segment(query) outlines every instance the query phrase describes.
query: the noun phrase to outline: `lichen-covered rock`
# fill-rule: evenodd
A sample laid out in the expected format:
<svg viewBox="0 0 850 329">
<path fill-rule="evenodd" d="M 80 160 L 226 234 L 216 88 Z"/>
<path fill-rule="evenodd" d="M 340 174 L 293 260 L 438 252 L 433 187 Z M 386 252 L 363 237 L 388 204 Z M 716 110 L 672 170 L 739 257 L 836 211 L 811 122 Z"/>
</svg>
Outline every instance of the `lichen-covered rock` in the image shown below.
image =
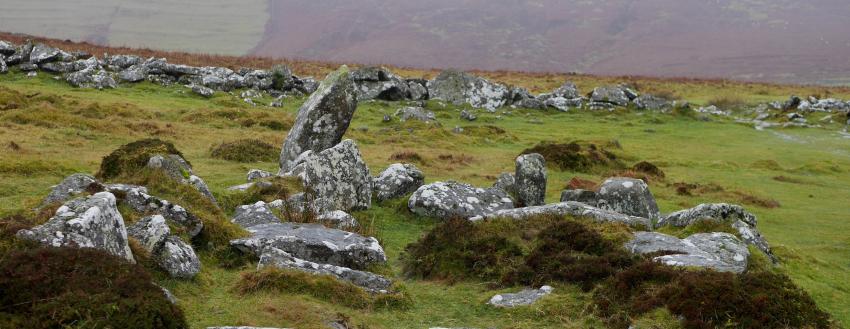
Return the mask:
<svg viewBox="0 0 850 329">
<path fill-rule="evenodd" d="M 272 213 L 270 208 L 264 201 L 260 201 L 249 205 L 241 205 L 236 208 L 232 222 L 246 228 L 262 224 L 276 223 L 280 223 L 281 221 L 277 216 Z"/>
<path fill-rule="evenodd" d="M 432 80 L 428 82 L 428 88 L 431 99 L 440 99 L 457 105 L 468 104 L 474 107 L 487 109 L 488 111 L 493 112 L 498 108 L 506 105 L 510 98 L 510 91 L 506 86 L 491 82 L 483 78 L 472 75 L 468 73 L 451 70 L 447 70 L 442 72 Z"/>
<path fill-rule="evenodd" d="M 472 220 L 478 220 L 500 218 L 508 218 L 520 220 L 535 216 L 546 215 L 584 217 L 600 222 L 616 222 L 623 223 L 630 226 L 645 229 L 652 229 L 652 223 L 649 219 L 640 217 L 626 215 L 611 211 L 590 206 L 580 202 L 568 201 L 559 203 L 545 205 L 501 210 L 470 218 Z"/>
<path fill-rule="evenodd" d="M 413 192 L 421 186 L 424 182 L 424 175 L 414 164 L 403 164 L 397 163 L 391 165 L 377 176 L 373 180 L 373 192 L 378 201 L 383 201 L 396 198 L 401 197 Z"/>
<path fill-rule="evenodd" d="M 127 228 L 128 235 L 138 241 L 150 254 L 154 254 L 160 248 L 167 238 L 171 235 L 171 231 L 164 217 L 160 215 L 151 215 L 143 218 Z"/>
<path fill-rule="evenodd" d="M 749 252 L 745 244 L 733 235 L 726 233 L 703 233 L 695 234 L 684 239 L 680 239 L 664 234 L 652 232 L 636 232 L 633 239 L 627 242 L 624 247 L 633 253 L 644 254 L 663 252 L 668 255 L 654 257 L 652 260 L 673 266 L 698 267 L 708 268 L 722 272 L 742 273 L 746 270 L 749 256 Z"/>
<path fill-rule="evenodd" d="M 355 142 L 351 140 L 345 140 L 337 145 L 317 153 L 312 152 L 300 159 L 292 174 L 301 178 L 302 183 L 314 192 L 316 198 L 325 199 L 333 205 L 332 210 L 341 210 L 345 211 L 367 209 L 371 206 L 372 180 L 369 170 L 362 158 L 359 150 Z"/>
<path fill-rule="evenodd" d="M 610 178 L 603 182 L 598 193 L 599 199 L 597 207 L 617 212 L 628 215 L 641 217 L 655 220 L 660 219 L 661 215 L 657 204 L 646 183 L 639 179 L 617 177 L 615 178 Z"/>
<path fill-rule="evenodd" d="M 284 269 L 292 269 L 318 275 L 327 275 L 332 276 L 340 280 L 348 281 L 369 291 L 376 292 L 386 293 L 392 284 L 390 280 L 382 276 L 372 273 L 329 264 L 322 264 L 297 258 L 286 252 L 277 248 L 268 247 L 260 257 L 258 269 L 266 267 L 274 267 Z"/>
<path fill-rule="evenodd" d="M 217 202 L 205 182 L 199 177 L 195 175 L 190 164 L 181 156 L 177 154 L 171 154 L 161 155 L 157 154 L 149 158 L 146 167 L 153 169 L 161 170 L 167 175 L 178 182 L 192 186 L 211 201 L 216 204 Z"/>
<path fill-rule="evenodd" d="M 92 184 L 97 183 L 97 180 L 91 175 L 80 173 L 76 173 L 67 177 L 60 183 L 52 188 L 50 192 L 41 205 L 46 205 L 57 202 L 63 202 L 69 199 L 75 195 L 83 192 Z"/>
<path fill-rule="evenodd" d="M 630 99 L 622 88 L 618 86 L 604 86 L 602 87 L 598 87 L 594 89 L 591 95 L 591 101 L 599 103 L 606 103 L 618 106 L 624 106 L 628 105 Z"/>
<path fill-rule="evenodd" d="M 16 46 L 13 44 L 6 41 L 0 40 L 0 55 L 7 56 L 11 56 L 15 54 L 16 52 Z"/>
<path fill-rule="evenodd" d="M 7 64 L 3 55 L 0 55 L 0 74 L 4 74 L 8 72 L 8 68 Z"/>
<path fill-rule="evenodd" d="M 316 219 L 321 223 L 329 227 L 339 229 L 349 229 L 357 227 L 359 224 L 357 220 L 351 215 L 343 211 L 337 210 L 320 214 Z"/>
<path fill-rule="evenodd" d="M 399 120 L 403 122 L 411 119 L 420 121 L 425 122 L 432 122 L 436 121 L 436 116 L 433 111 L 428 111 L 423 108 L 419 107 L 404 107 L 396 111 L 394 115 L 399 118 Z"/>
<path fill-rule="evenodd" d="M 29 57 L 29 62 L 35 64 L 46 63 L 58 59 L 60 51 L 57 49 L 46 45 L 41 43 L 38 43 L 33 47 Z"/>
<path fill-rule="evenodd" d="M 660 111 L 664 112 L 669 111 L 672 107 L 672 103 L 666 99 L 647 94 L 639 95 L 633 102 L 638 109 L 644 110 L 655 111 Z"/>
<path fill-rule="evenodd" d="M 408 82 L 392 73 L 385 68 L 381 67 L 367 66 L 351 72 L 350 77 L 356 86 L 357 100 L 362 101 L 377 99 L 393 101 L 397 101 L 410 98 L 410 86 Z"/>
<path fill-rule="evenodd" d="M 247 174 L 247 181 L 250 182 L 273 176 L 274 175 L 270 172 L 266 171 L 257 169 L 251 169 Z"/>
<path fill-rule="evenodd" d="M 598 196 L 596 192 L 587 190 L 579 189 L 572 190 L 563 190 L 559 201 L 563 202 L 572 201 L 584 203 L 591 206 L 596 207 L 598 202 Z"/>
<path fill-rule="evenodd" d="M 296 158 L 306 151 L 320 152 L 338 144 L 349 126 L 354 112 L 357 106 L 357 99 L 354 84 L 350 79 L 347 67 L 343 66 L 338 70 L 332 73 L 322 82 L 320 86 L 300 108 L 295 123 L 287 136 L 281 151 L 280 161 L 281 173 L 289 172 L 294 167 Z"/>
<path fill-rule="evenodd" d="M 516 196 L 516 179 L 514 173 L 501 173 L 498 177 L 496 181 L 492 187 L 501 189 L 506 192 L 510 196 Z"/>
<path fill-rule="evenodd" d="M 72 200 L 67 202 L 56 211 L 55 216 L 42 225 L 29 229 L 18 231 L 17 236 L 22 239 L 40 242 L 45 245 L 56 247 L 79 247 L 100 249 L 134 263 L 133 256 L 129 246 L 127 232 L 123 218 L 117 209 L 115 196 L 107 192 L 101 192 L 91 196 Z"/>
<path fill-rule="evenodd" d="M 202 221 L 191 213 L 181 206 L 159 198 L 149 195 L 146 188 L 137 186 L 114 184 L 105 186 L 109 192 L 118 192 L 124 195 L 123 201 L 132 209 L 137 212 L 143 214 L 160 214 L 166 219 L 184 228 L 190 237 L 195 237 L 202 231 L 204 226 Z"/>
<path fill-rule="evenodd" d="M 550 286 L 543 286 L 539 289 L 526 289 L 516 293 L 508 293 L 495 295 L 489 300 L 488 304 L 493 306 L 510 308 L 520 306 L 527 306 L 534 303 L 543 297 L 551 293 L 554 289 Z"/>
<path fill-rule="evenodd" d="M 461 119 L 463 119 L 469 121 L 475 121 L 477 118 L 477 116 L 473 113 L 470 111 L 466 110 L 462 110 L 460 114 Z"/>
<path fill-rule="evenodd" d="M 168 273 L 172 278 L 189 279 L 194 277 L 200 272 L 201 264 L 199 259 L 190 245 L 178 237 L 172 235 L 167 238 L 154 257 L 158 265 Z"/>
<path fill-rule="evenodd" d="M 215 94 L 215 90 L 212 89 L 208 87 L 206 87 L 200 84 L 197 84 L 189 86 L 192 92 L 203 97 L 207 98 L 211 98 Z"/>
<path fill-rule="evenodd" d="M 664 226 L 685 227 L 701 220 L 710 220 L 730 224 L 733 228 L 737 230 L 746 243 L 753 245 L 770 257 L 772 261 L 776 262 L 777 260 L 765 238 L 760 233 L 756 227 L 757 223 L 756 216 L 746 211 L 742 206 L 722 203 L 717 203 L 713 204 L 701 204 L 693 208 L 683 210 L 672 213 L 659 220 L 657 226 Z"/>
<path fill-rule="evenodd" d="M 358 234 L 330 228 L 317 224 L 276 223 L 274 224 L 264 224 L 246 228 L 252 235 L 247 238 L 232 240 L 230 244 L 242 251 L 261 256 L 267 248 L 272 247 L 282 250 L 295 257 L 317 263 L 329 264 L 361 270 L 374 263 L 384 263 L 387 259 L 383 249 L 375 238 L 362 236 Z"/>
<path fill-rule="evenodd" d="M 421 216 L 443 219 L 458 218 L 467 218 L 483 215 L 501 210 L 514 208 L 514 203 L 505 191 L 499 188 L 477 188 L 467 184 L 448 181 L 450 182 L 438 182 L 422 186 L 413 193 L 408 202 L 408 206 L 411 211 Z"/>
<path fill-rule="evenodd" d="M 547 180 L 547 171 L 544 157 L 536 153 L 531 154 L 526 154 L 519 156 L 516 160 L 515 187 L 517 200 L 520 205 L 525 206 L 536 206 L 545 204 L 545 196 Z"/>
</svg>

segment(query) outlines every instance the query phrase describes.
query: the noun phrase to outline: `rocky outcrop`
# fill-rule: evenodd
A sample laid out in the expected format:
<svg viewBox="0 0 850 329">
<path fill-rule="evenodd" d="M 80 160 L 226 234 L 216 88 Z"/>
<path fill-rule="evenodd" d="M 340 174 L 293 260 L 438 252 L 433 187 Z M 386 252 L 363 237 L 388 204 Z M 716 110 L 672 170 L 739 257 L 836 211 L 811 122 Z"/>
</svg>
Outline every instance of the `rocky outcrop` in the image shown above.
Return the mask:
<svg viewBox="0 0 850 329">
<path fill-rule="evenodd" d="M 364 67 L 350 73 L 350 77 L 356 86 L 357 100 L 361 102 L 374 99 L 378 99 L 392 101 L 397 101 L 411 98 L 411 88 L 408 82 L 392 73 L 384 67 Z M 421 94 L 422 90 L 418 88 L 417 93 L 418 98 L 422 98 Z"/>
<path fill-rule="evenodd" d="M 657 226 L 664 226 L 685 227 L 701 220 L 710 220 L 729 224 L 736 229 L 745 242 L 754 246 L 763 252 L 775 262 L 778 261 L 765 238 L 761 235 L 757 228 L 757 220 L 756 216 L 746 211 L 742 206 L 722 203 L 714 204 L 701 204 L 693 208 L 674 212 L 659 220 Z"/>
<path fill-rule="evenodd" d="M 538 289 L 526 289 L 516 293 L 509 293 L 494 295 L 488 302 L 488 304 L 493 306 L 510 308 L 520 306 L 527 306 L 534 303 L 543 297 L 551 293 L 554 289 L 550 286 L 543 286 Z"/>
<path fill-rule="evenodd" d="M 672 266 L 697 267 L 707 268 L 722 272 L 742 273 L 746 270 L 749 256 L 749 251 L 744 243 L 733 235 L 726 233 L 703 233 L 695 234 L 684 239 L 679 239 L 675 237 L 655 232 L 636 232 L 633 239 L 627 242 L 624 247 L 633 253 L 646 254 L 662 252 L 667 255 L 654 257 L 653 260 Z"/>
<path fill-rule="evenodd" d="M 263 201 L 259 201 L 253 204 L 238 206 L 235 211 L 232 222 L 245 228 L 261 224 L 280 223 L 281 221 L 276 215 L 271 212 L 271 208 Z"/>
<path fill-rule="evenodd" d="M 362 236 L 358 234 L 330 228 L 317 224 L 277 223 L 273 224 L 264 224 L 246 228 L 251 235 L 247 238 L 232 240 L 230 244 L 242 251 L 261 256 L 267 248 L 272 247 L 282 250 L 295 257 L 317 263 L 328 264 L 360 270 L 364 269 L 375 263 L 384 263 L 387 259 L 383 249 L 375 238 Z"/>
<path fill-rule="evenodd" d="M 634 99 L 633 103 L 634 103 L 636 108 L 641 110 L 656 111 L 666 112 L 672 110 L 672 103 L 666 99 L 648 94 L 643 94 Z"/>
<path fill-rule="evenodd" d="M 181 206 L 160 198 L 149 195 L 146 188 L 138 186 L 118 184 L 111 184 L 106 186 L 107 191 L 119 193 L 123 195 L 123 200 L 127 205 L 137 213 L 146 214 L 159 214 L 176 225 L 185 229 L 187 234 L 191 237 L 195 237 L 202 232 L 204 226 L 202 221 L 191 213 Z"/>
<path fill-rule="evenodd" d="M 510 91 L 506 86 L 491 82 L 483 78 L 479 77 L 464 72 L 449 70 L 443 72 L 427 83 L 431 99 L 439 99 L 457 105 L 468 104 L 477 108 L 483 108 L 493 113 L 498 108 L 506 105 L 510 99 Z"/>
<path fill-rule="evenodd" d="M 328 264 L 321 264 L 301 259 L 294 257 L 289 253 L 277 248 L 269 247 L 264 252 L 259 260 L 258 269 L 269 267 L 296 270 L 318 275 L 326 275 L 331 276 L 340 280 L 346 281 L 372 292 L 387 293 L 392 283 L 390 280 L 382 276 L 369 272 L 354 270 L 350 268 Z"/>
<path fill-rule="evenodd" d="M 397 163 L 391 165 L 377 176 L 373 178 L 372 184 L 373 188 L 373 193 L 378 201 L 383 201 L 396 198 L 401 197 L 413 192 L 424 184 L 424 175 L 414 164 L 403 164 Z"/>
<path fill-rule="evenodd" d="M 595 207 L 598 203 L 598 196 L 596 192 L 587 190 L 579 189 L 573 190 L 563 190 L 559 201 L 564 202 L 571 201 L 584 203 Z"/>
<path fill-rule="evenodd" d="M 536 153 L 518 156 L 516 160 L 515 187 L 515 191 L 518 203 L 523 206 L 536 206 L 545 204 L 545 196 L 547 181 L 547 170 L 543 156 Z"/>
<path fill-rule="evenodd" d="M 597 207 L 628 215 L 646 218 L 653 220 L 660 219 L 661 215 L 657 204 L 646 183 L 642 180 L 630 178 L 610 178 L 603 182 L 598 193 L 599 198 Z"/>
<path fill-rule="evenodd" d="M 306 151 L 319 152 L 337 145 L 348 128 L 352 117 L 357 105 L 357 99 L 353 84 L 349 77 L 348 68 L 344 66 L 330 74 L 321 84 L 319 89 L 300 107 L 295 123 L 287 136 L 281 151 L 280 161 L 281 173 L 289 172 L 294 167 L 296 159 Z"/>
<path fill-rule="evenodd" d="M 275 175 L 270 172 L 266 171 L 257 169 L 251 169 L 247 174 L 247 182 L 251 182 L 274 176 Z"/>
<path fill-rule="evenodd" d="M 160 215 L 156 215 L 143 218 L 128 228 L 128 232 L 129 236 L 137 239 L 157 263 L 159 267 L 166 271 L 172 278 L 190 279 L 197 275 L 200 271 L 200 261 L 191 246 L 175 235 L 171 235 L 170 229 L 166 222 L 165 218 Z"/>
<path fill-rule="evenodd" d="M 71 198 L 77 194 L 84 192 L 90 185 L 97 183 L 96 179 L 91 175 L 80 173 L 76 173 L 67 177 L 57 185 L 53 187 L 48 195 L 42 203 L 43 206 L 58 202 L 63 202 Z"/>
<path fill-rule="evenodd" d="M 316 198 L 324 199 L 331 204 L 333 208 L 325 210 L 340 210 L 344 211 L 366 209 L 371 206 L 372 180 L 369 169 L 363 160 L 356 144 L 353 140 L 345 140 L 337 145 L 317 153 L 309 151 L 298 158 L 291 174 L 300 178 L 304 186 L 312 190 Z"/>
<path fill-rule="evenodd" d="M 75 247 L 100 249 L 134 263 L 133 255 L 128 244 L 128 237 L 123 218 L 118 211 L 115 197 L 112 193 L 101 192 L 88 197 L 71 200 L 56 210 L 56 214 L 44 224 L 17 232 L 17 236 L 22 239 L 40 242 L 45 245 L 56 247 Z"/>
<path fill-rule="evenodd" d="M 497 188 L 477 188 L 467 184 L 448 181 L 450 182 L 438 182 L 422 186 L 413 193 L 408 202 L 409 209 L 414 213 L 421 216 L 443 219 L 458 218 L 467 218 L 484 215 L 501 210 L 514 208 L 514 203 L 504 190 Z"/>
<path fill-rule="evenodd" d="M 582 217 L 601 222 L 616 222 L 643 229 L 652 229 L 652 223 L 650 219 L 639 217 L 626 215 L 611 211 L 590 206 L 583 203 L 570 201 L 540 206 L 527 207 L 502 210 L 491 212 L 478 216 L 469 219 L 476 220 L 500 218 L 509 218 L 517 220 L 526 219 L 530 217 L 545 215 Z"/>
<path fill-rule="evenodd" d="M 597 103 L 602 103 L 609 104 L 617 106 L 627 106 L 630 100 L 630 97 L 628 97 L 624 89 L 619 86 L 604 86 L 602 87 L 598 87 L 594 89 L 591 95 L 591 101 Z"/>
</svg>

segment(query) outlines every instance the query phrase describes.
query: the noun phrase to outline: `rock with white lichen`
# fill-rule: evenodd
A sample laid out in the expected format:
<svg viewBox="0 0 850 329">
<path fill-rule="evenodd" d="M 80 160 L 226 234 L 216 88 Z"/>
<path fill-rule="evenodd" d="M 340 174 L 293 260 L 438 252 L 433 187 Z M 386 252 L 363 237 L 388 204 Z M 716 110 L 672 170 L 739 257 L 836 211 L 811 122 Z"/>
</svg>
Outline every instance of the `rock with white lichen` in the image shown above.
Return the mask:
<svg viewBox="0 0 850 329">
<path fill-rule="evenodd" d="M 421 186 L 424 182 L 424 175 L 414 164 L 403 164 L 397 163 L 391 165 L 377 176 L 373 178 L 373 192 L 379 202 L 400 197 L 413 192 Z"/>
<path fill-rule="evenodd" d="M 422 186 L 413 193 L 408 202 L 408 207 L 412 212 L 421 216 L 443 219 L 460 218 L 467 218 L 484 215 L 501 210 L 514 208 L 513 201 L 504 190 L 497 188 L 477 188 L 467 184 L 449 181 L 450 182 L 438 182 Z"/>
<path fill-rule="evenodd" d="M 722 272 L 742 273 L 746 270 L 750 254 L 746 244 L 733 235 L 726 233 L 701 233 L 692 235 L 684 239 L 679 239 L 675 237 L 655 232 L 636 232 L 632 240 L 627 242 L 624 247 L 631 252 L 639 254 L 648 254 L 662 252 L 666 255 L 655 256 L 652 260 L 668 265 L 674 266 L 707 268 Z"/>
</svg>

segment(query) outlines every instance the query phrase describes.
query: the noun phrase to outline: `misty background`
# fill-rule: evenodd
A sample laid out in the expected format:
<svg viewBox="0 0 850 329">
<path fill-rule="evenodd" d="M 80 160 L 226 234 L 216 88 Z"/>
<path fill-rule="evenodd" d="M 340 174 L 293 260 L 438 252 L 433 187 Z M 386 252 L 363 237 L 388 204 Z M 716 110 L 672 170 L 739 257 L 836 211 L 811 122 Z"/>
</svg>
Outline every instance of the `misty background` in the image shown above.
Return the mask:
<svg viewBox="0 0 850 329">
<path fill-rule="evenodd" d="M 254 55 L 368 64 L 387 64 L 413 67 L 566 72 L 598 74 L 727 78 L 756 81 L 850 85 L 850 2 L 841 0 L 495 0 L 173 0 L 2 0 L 0 30 L 115 46 L 127 46 L 234 55 Z"/>
</svg>

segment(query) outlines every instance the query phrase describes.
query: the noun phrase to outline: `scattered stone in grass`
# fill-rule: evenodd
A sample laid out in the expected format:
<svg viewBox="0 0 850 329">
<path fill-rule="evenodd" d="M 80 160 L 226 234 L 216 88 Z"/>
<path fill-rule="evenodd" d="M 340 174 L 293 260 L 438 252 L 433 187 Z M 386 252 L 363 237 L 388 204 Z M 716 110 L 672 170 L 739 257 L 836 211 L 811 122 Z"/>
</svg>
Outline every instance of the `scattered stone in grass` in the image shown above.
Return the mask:
<svg viewBox="0 0 850 329">
<path fill-rule="evenodd" d="M 543 286 L 538 289 L 526 289 L 516 293 L 508 293 L 495 295 L 489 300 L 488 304 L 498 307 L 505 307 L 510 308 L 520 306 L 526 306 L 535 303 L 536 301 L 549 294 L 554 290 L 551 286 Z"/>
<path fill-rule="evenodd" d="M 231 142 L 223 143 L 216 146 L 211 149 L 211 156 L 214 158 L 244 163 L 251 162 L 272 162 L 278 159 L 277 148 L 269 144 L 259 140 L 253 139 L 244 139 Z"/>
</svg>

